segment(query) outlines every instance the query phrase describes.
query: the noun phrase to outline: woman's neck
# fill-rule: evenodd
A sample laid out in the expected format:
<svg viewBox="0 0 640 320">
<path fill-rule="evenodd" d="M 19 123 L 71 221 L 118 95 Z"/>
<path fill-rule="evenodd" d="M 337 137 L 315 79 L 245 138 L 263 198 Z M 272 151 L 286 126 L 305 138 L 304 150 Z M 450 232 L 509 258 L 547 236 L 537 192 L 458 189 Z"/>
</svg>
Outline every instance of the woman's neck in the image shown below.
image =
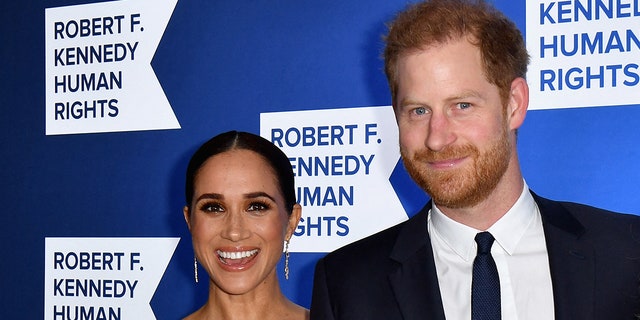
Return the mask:
<svg viewBox="0 0 640 320">
<path fill-rule="evenodd" d="M 288 319 L 308 319 L 308 311 L 290 301 L 284 296 L 280 290 L 279 285 L 268 285 L 263 283 L 263 286 L 256 288 L 250 292 L 244 294 L 236 295 L 225 292 L 213 284 L 210 284 L 209 297 L 204 306 L 194 313 L 185 319 L 188 320 L 202 320 L 217 319 L 234 320 L 238 319 L 247 320 L 266 320 L 275 319 L 279 320 Z"/>
</svg>

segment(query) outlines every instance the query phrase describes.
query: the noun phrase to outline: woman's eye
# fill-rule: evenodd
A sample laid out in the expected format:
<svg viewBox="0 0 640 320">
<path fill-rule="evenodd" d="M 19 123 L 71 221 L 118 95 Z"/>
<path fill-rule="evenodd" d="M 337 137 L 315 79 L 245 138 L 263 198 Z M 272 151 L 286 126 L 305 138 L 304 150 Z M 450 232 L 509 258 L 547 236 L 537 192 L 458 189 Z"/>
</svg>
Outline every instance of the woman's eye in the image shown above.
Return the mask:
<svg viewBox="0 0 640 320">
<path fill-rule="evenodd" d="M 216 213 L 225 211 L 224 210 L 224 209 L 220 204 L 216 203 L 205 203 L 200 207 L 201 211 L 207 212 L 211 212 Z"/>
<path fill-rule="evenodd" d="M 255 203 L 251 203 L 248 208 L 248 211 L 256 211 L 260 212 L 269 209 L 269 207 L 267 204 L 259 202 L 253 202 Z"/>
</svg>

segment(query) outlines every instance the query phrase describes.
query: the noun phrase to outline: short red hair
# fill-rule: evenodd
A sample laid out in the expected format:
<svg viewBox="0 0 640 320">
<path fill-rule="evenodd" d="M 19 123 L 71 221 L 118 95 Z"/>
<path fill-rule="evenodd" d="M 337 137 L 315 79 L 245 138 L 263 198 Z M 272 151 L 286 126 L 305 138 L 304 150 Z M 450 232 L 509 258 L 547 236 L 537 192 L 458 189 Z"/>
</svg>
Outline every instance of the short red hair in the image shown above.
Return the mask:
<svg viewBox="0 0 640 320">
<path fill-rule="evenodd" d="M 499 89 L 501 98 L 505 102 L 509 95 L 511 83 L 517 77 L 525 78 L 529 61 L 529 57 L 523 37 L 516 25 L 503 14 L 492 6 L 481 0 L 432 0 L 413 5 L 401 13 L 390 23 L 384 53 L 385 71 L 391 92 L 393 105 L 396 106 L 397 85 L 397 62 L 400 56 L 420 50 L 431 45 L 445 43 L 453 39 L 458 39 L 465 37 L 480 49 L 484 68 L 485 76 L 489 82 L 496 85 Z"/>
</svg>

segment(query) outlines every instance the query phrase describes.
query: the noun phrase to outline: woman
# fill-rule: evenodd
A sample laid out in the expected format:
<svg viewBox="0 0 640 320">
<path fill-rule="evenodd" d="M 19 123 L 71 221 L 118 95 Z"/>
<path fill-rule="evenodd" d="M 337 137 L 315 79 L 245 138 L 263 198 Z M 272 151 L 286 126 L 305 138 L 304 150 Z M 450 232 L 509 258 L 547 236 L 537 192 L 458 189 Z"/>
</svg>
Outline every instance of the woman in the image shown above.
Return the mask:
<svg viewBox="0 0 640 320">
<path fill-rule="evenodd" d="M 286 155 L 266 139 L 250 133 L 231 131 L 217 136 L 203 144 L 190 159 L 186 175 L 186 205 L 183 210 L 185 219 L 191 234 L 196 260 L 196 280 L 198 261 L 209 274 L 209 296 L 207 302 L 198 310 L 184 319 L 309 319 L 308 310 L 288 300 L 280 290 L 275 267 L 282 255 L 284 243 L 288 243 L 300 219 L 301 209 L 295 198 L 293 169 Z M 285 275 L 289 266 L 285 261 Z"/>
</svg>

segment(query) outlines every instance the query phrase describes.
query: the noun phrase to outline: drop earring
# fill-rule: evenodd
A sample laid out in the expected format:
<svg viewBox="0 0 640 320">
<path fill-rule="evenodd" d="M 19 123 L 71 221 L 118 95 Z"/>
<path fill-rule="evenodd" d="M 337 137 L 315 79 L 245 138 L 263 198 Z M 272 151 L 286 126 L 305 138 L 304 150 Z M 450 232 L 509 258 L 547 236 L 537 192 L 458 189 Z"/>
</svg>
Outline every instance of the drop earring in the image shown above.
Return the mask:
<svg viewBox="0 0 640 320">
<path fill-rule="evenodd" d="M 194 255 L 194 273 L 195 283 L 197 283 L 199 282 L 198 277 L 198 266 L 197 259 Z"/>
<path fill-rule="evenodd" d="M 288 247 L 289 245 L 289 241 L 288 238 L 285 242 L 285 264 L 284 268 L 285 278 L 287 281 L 289 278 L 289 251 Z"/>
</svg>

